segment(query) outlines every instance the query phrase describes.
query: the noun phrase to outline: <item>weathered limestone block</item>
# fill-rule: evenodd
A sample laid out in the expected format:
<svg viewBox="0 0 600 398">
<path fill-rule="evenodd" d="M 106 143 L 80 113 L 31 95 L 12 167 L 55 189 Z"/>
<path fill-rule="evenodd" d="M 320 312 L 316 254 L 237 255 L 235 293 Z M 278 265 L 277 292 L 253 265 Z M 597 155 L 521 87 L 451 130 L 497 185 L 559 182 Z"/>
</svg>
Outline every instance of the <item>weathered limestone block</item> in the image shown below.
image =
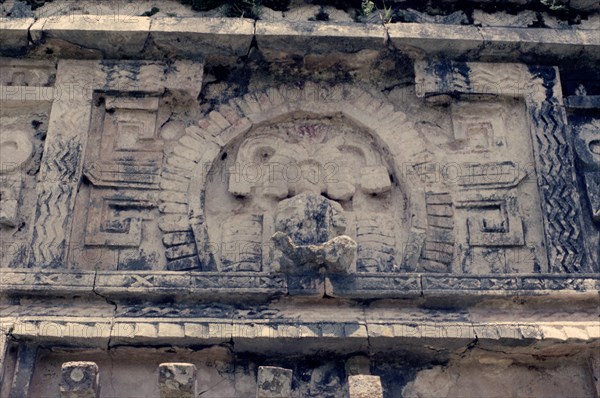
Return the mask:
<svg viewBox="0 0 600 398">
<path fill-rule="evenodd" d="M 151 23 L 150 36 L 160 49 L 173 51 L 193 56 L 215 57 L 223 59 L 234 58 L 246 55 L 249 50 L 253 36 L 254 24 L 252 20 L 241 18 L 230 19 L 226 18 L 203 18 L 199 19 L 183 18 L 158 18 Z"/>
<path fill-rule="evenodd" d="M 60 394 L 61 398 L 98 398 L 100 393 L 99 370 L 97 364 L 93 362 L 66 362 L 62 364 L 60 388 Z"/>
<path fill-rule="evenodd" d="M 108 58 L 116 58 L 126 55 L 136 55 L 142 51 L 150 30 L 150 18 L 116 13 L 116 15 L 81 15 L 53 16 L 38 19 L 32 26 L 30 30 L 31 36 L 36 42 L 42 39 L 51 40 L 55 39 L 65 41 L 89 49 L 98 49 Z"/>
<path fill-rule="evenodd" d="M 28 45 L 28 30 L 34 22 L 34 18 L 19 18 L 15 19 L 7 18 L 0 18 L 0 52 L 20 50 Z"/>
<path fill-rule="evenodd" d="M 383 398 L 383 390 L 379 376 L 363 375 L 353 375 L 348 377 L 349 391 L 349 398 Z"/>
<path fill-rule="evenodd" d="M 159 365 L 159 382 L 160 398 L 196 398 L 196 383 L 197 371 L 195 365 L 187 363 L 163 363 Z"/>
<path fill-rule="evenodd" d="M 385 44 L 385 29 L 380 24 L 340 24 L 304 22 L 291 23 L 283 22 L 270 22 L 256 21 L 256 38 L 258 45 L 268 53 L 289 52 L 301 55 L 312 54 L 330 54 L 334 51 L 353 53 L 365 49 L 381 49 Z M 350 36 L 358 40 L 347 40 Z"/>
<path fill-rule="evenodd" d="M 292 389 L 292 370 L 278 367 L 264 366 L 260 366 L 258 369 L 257 386 L 257 391 L 256 398 L 290 398 Z"/>
<path fill-rule="evenodd" d="M 28 396 L 29 389 L 34 371 L 37 352 L 37 345 L 24 343 L 19 345 L 17 353 L 17 360 L 15 366 L 12 382 L 10 389 L 9 398 L 19 398 Z"/>
</svg>

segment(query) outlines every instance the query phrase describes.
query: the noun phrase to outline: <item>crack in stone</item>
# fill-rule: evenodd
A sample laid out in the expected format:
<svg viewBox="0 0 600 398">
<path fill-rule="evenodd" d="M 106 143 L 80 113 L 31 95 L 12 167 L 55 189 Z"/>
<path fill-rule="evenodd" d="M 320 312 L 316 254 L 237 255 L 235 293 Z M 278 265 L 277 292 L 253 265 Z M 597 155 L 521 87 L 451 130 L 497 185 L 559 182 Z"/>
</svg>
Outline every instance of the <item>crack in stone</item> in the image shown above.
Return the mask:
<svg viewBox="0 0 600 398">
<path fill-rule="evenodd" d="M 109 351 L 113 335 L 114 328 L 116 320 L 116 317 L 118 309 L 118 304 L 96 290 L 96 287 L 98 272 L 97 269 L 94 273 L 94 277 L 92 289 L 92 292 L 106 301 L 107 304 L 114 306 L 113 314 L 111 318 L 111 323 L 108 337 L 107 346 L 106 350 Z"/>
</svg>

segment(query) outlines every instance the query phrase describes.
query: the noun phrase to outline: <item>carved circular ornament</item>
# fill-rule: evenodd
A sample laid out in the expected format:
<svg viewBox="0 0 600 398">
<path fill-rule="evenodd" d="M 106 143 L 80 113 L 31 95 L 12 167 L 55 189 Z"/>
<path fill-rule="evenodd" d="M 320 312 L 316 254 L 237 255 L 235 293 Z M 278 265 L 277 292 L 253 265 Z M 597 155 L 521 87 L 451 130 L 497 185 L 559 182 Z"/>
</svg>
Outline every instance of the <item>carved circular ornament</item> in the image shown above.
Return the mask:
<svg viewBox="0 0 600 398">
<path fill-rule="evenodd" d="M 82 369 L 78 368 L 74 368 L 71 372 L 70 375 L 71 379 L 76 382 L 80 382 L 84 377 L 84 373 Z"/>
<path fill-rule="evenodd" d="M 0 157 L 1 161 L 0 174 L 11 172 L 17 169 L 30 159 L 33 153 L 33 144 L 27 136 L 27 133 L 22 131 L 12 131 L 14 132 L 0 134 Z"/>
</svg>

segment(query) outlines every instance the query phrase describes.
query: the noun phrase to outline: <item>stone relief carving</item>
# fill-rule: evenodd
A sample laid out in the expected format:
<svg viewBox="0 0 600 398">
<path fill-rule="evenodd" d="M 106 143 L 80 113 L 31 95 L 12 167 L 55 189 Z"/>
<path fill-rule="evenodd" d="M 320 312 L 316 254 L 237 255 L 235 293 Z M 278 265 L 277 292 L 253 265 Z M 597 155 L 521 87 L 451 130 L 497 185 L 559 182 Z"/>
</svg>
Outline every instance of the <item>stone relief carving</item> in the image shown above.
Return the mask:
<svg viewBox="0 0 600 398">
<path fill-rule="evenodd" d="M 26 265 L 29 248 L 28 235 L 35 210 L 35 191 L 42 152 L 48 126 L 48 118 L 53 98 L 53 84 L 55 70 L 55 66 L 46 62 L 34 61 L 23 61 L 0 59 L 0 267 L 16 267 Z"/>
<path fill-rule="evenodd" d="M 97 95 L 94 116 L 97 123 L 91 131 L 83 168 L 83 176 L 88 183 L 78 201 L 80 217 L 85 219 L 85 228 L 81 230 L 82 240 L 75 241 L 75 250 L 71 250 L 72 259 L 77 263 L 84 263 L 90 260 L 96 261 L 98 266 L 110 269 L 149 269 L 157 263 L 161 256 L 153 247 L 161 244 L 152 238 L 147 223 L 157 218 L 153 212 L 158 206 L 159 175 L 163 156 L 164 141 L 159 135 L 158 123 L 163 123 L 168 114 L 159 114 L 159 98 L 154 96 L 127 96 Z"/>
<path fill-rule="evenodd" d="M 400 273 L 484 274 L 545 272 L 550 269 L 545 254 L 541 215 L 535 205 L 540 194 L 539 185 L 531 182 L 536 168 L 531 153 L 536 144 L 525 133 L 530 110 L 544 98 L 518 96 L 464 97 L 436 111 L 444 121 L 436 131 L 424 132 L 417 116 L 395 111 L 386 100 L 344 85 L 328 90 L 328 96 L 301 96 L 287 103 L 281 88 L 237 98 L 200 118 L 174 118 L 168 95 L 158 89 L 137 91 L 98 90 L 85 103 L 92 125 L 88 137 L 51 138 L 45 147 L 53 153 L 41 166 L 45 181 L 38 189 L 38 201 L 57 204 L 43 207 L 34 226 L 34 257 L 49 255 L 69 244 L 71 266 L 105 270 L 191 270 L 238 275 L 253 286 L 249 274 L 273 275 L 279 273 L 292 275 Z M 52 240 L 62 234 L 50 221 L 42 221 L 46 210 L 58 217 L 71 203 L 76 203 L 71 238 L 60 244 Z M 470 73 L 482 82 L 497 78 L 478 65 Z M 473 89 L 458 73 L 455 81 L 458 92 Z M 65 103 L 58 104 L 55 119 L 68 110 Z M 423 102 L 414 109 L 425 110 L 435 106 Z M 205 276 L 202 283 L 211 284 L 212 276 Z M 180 102 L 187 111 L 192 103 Z M 519 70 L 519 77 L 532 73 Z M 397 283 L 412 285 L 409 279 Z"/>
<path fill-rule="evenodd" d="M 34 148 L 27 132 L 19 131 L 6 131 L 0 134 L 0 147 L 2 162 L 0 173 L 2 177 L 0 184 L 0 191 L 1 195 L 0 204 L 0 225 L 8 227 L 16 227 L 19 223 L 19 202 L 21 202 L 22 180 L 22 168 L 31 158 L 34 152 Z"/>
<path fill-rule="evenodd" d="M 433 61 L 417 63 L 415 67 L 417 84 L 421 86 L 416 94 L 432 101 L 446 101 L 453 95 L 465 100 L 472 98 L 480 100 L 504 98 L 511 102 L 515 98 L 524 100 L 526 112 L 522 126 L 529 126 L 534 156 L 530 161 L 535 168 L 540 199 L 533 192 L 525 196 L 543 202 L 542 212 L 544 229 L 544 239 L 547 247 L 548 271 L 572 273 L 590 270 L 590 265 L 584 255 L 585 251 L 581 230 L 582 217 L 579 207 L 573 164 L 573 150 L 564 129 L 566 122 L 556 68 L 528 67 L 518 64 L 446 63 Z M 529 257 L 535 271 L 546 272 L 542 258 L 543 248 L 525 251 L 536 255 L 532 258 L 526 254 L 519 258 Z M 501 146 L 517 152 L 527 147 L 510 142 L 520 136 L 512 134 Z M 526 206 L 526 200 L 522 191 L 519 195 L 519 206 Z M 503 137 L 507 135 L 494 132 L 494 137 Z M 528 166 L 525 170 L 534 171 L 533 167 Z M 528 178 L 516 185 L 524 185 Z M 511 121 L 505 115 L 504 120 Z"/>
<path fill-rule="evenodd" d="M 587 196 L 592 212 L 592 217 L 595 222 L 600 222 L 600 121 L 596 119 L 579 127 L 576 132 L 575 145 L 575 149 L 581 163 Z"/>
<path fill-rule="evenodd" d="M 262 109 L 257 109 L 260 93 L 252 106 L 246 100 L 212 113 L 196 127 L 190 126 L 180 140 L 188 149 L 167 156 L 161 182 L 165 202 L 159 224 L 163 237 L 169 269 L 193 269 L 223 272 L 281 272 L 301 274 L 322 269 L 329 273 L 428 272 L 467 274 L 529 272 L 542 272 L 546 266 L 540 216 L 535 204 L 538 193 L 533 177 L 531 140 L 525 133 L 527 114 L 523 103 L 517 100 L 458 101 L 447 113 L 451 129 L 446 138 L 428 143 L 420 137 L 421 143 L 385 149 L 368 132 L 339 117 L 282 111 L 278 118 L 271 114 L 254 127 L 249 122 L 252 115 L 269 109 L 270 98 Z M 390 151 L 414 162 L 399 164 L 399 158 L 389 157 Z M 217 136 L 225 136 L 224 143 L 215 143 L 207 131 Z M 312 219 L 323 220 L 319 227 L 313 225 Z M 406 126 L 409 136 L 419 133 Z M 452 175 L 453 167 L 458 169 L 458 175 Z M 390 218 L 389 208 L 397 212 Z M 534 226 L 525 230 L 522 223 Z M 333 171 L 336 178 L 327 179 Z"/>
<path fill-rule="evenodd" d="M 401 193 L 392 185 L 389 169 L 372 139 L 339 118 L 315 118 L 308 115 L 296 115 L 293 120 L 270 124 L 251 130 L 237 147 L 225 150 L 227 154 L 223 162 L 217 162 L 209 172 L 205 197 L 209 238 L 216 249 L 215 258 L 221 258 L 216 267 L 222 271 L 261 270 L 281 271 L 298 274 L 316 272 L 322 265 L 330 272 L 380 271 L 393 269 L 397 249 L 396 226 L 383 220 L 391 218 L 387 212 L 402 204 Z M 228 193 L 223 195 L 225 185 Z"/>
</svg>

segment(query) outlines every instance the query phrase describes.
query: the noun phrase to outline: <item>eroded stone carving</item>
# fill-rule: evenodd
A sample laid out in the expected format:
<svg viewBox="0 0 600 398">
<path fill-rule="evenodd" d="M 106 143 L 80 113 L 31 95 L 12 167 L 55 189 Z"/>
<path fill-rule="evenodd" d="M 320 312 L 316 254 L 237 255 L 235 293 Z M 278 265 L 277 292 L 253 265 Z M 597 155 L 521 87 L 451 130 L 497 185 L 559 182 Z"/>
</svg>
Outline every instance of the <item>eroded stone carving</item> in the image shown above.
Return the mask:
<svg viewBox="0 0 600 398">
<path fill-rule="evenodd" d="M 43 143 L 48 126 L 48 118 L 54 91 L 53 85 L 55 65 L 42 61 L 14 60 L 0 59 L 0 264 L 4 267 L 21 267 L 26 265 L 29 252 L 29 244 L 27 236 L 35 211 L 35 190 L 37 182 L 40 159 L 43 151 Z"/>
<path fill-rule="evenodd" d="M 349 394 L 350 398 L 383 398 L 383 390 L 379 376 L 363 375 L 352 375 L 348 377 Z"/>
<path fill-rule="evenodd" d="M 197 370 L 195 365 L 187 363 L 163 363 L 159 365 L 159 389 L 161 398 L 197 398 L 196 385 Z"/>
<path fill-rule="evenodd" d="M 593 220 L 600 223 L 600 121 L 594 120 L 593 122 L 583 125 L 578 129 L 575 144 L 575 149 L 582 165 L 583 172 L 587 195 L 591 207 Z"/>
<path fill-rule="evenodd" d="M 234 151 L 237 156 L 213 167 L 208 178 L 206 199 L 208 230 L 209 237 L 220 236 L 222 241 L 214 240 L 212 246 L 220 252 L 218 270 L 257 270 L 256 265 L 262 261 L 273 269 L 291 273 L 316 272 L 321 265 L 333 272 L 382 271 L 395 269 L 394 262 L 401 263 L 402 258 L 396 258 L 399 242 L 396 237 L 397 224 L 390 221 L 384 209 L 399 200 L 390 179 L 390 172 L 373 141 L 355 128 L 339 119 L 314 118 L 309 116 L 304 119 L 295 119 L 254 129 Z M 227 178 L 227 191 L 231 196 L 223 198 L 217 195 L 223 176 Z"/>
<path fill-rule="evenodd" d="M 19 213 L 18 208 L 21 201 L 22 181 L 22 168 L 31 158 L 34 152 L 33 145 L 26 132 L 20 131 L 4 132 L 0 133 L 0 146 L 2 162 L 0 172 L 1 179 L 0 188 L 0 224 L 9 227 L 16 227 L 19 222 Z"/>
<path fill-rule="evenodd" d="M 257 389 L 256 398 L 290 398 L 292 391 L 292 370 L 278 367 L 266 366 L 260 366 L 258 369 L 257 384 Z"/>
<path fill-rule="evenodd" d="M 162 162 L 164 141 L 157 131 L 167 121 L 170 114 L 161 114 L 157 109 L 159 101 L 168 89 L 171 95 L 197 98 L 202 76 L 202 64 L 180 60 L 167 68 L 162 62 L 130 62 L 62 60 L 60 64 L 61 72 L 57 76 L 56 85 L 71 91 L 53 103 L 45 152 L 41 164 L 37 189 L 38 207 L 32 231 L 32 263 L 44 267 L 65 267 L 69 261 L 78 267 L 114 269 L 126 263 L 135 269 L 161 266 L 160 258 L 149 260 L 155 254 L 151 247 L 161 246 L 152 239 L 142 241 L 147 245 L 135 250 L 113 250 L 106 244 L 103 250 L 98 249 L 88 250 L 84 242 L 85 233 L 82 229 L 86 224 L 89 189 L 79 189 L 88 184 L 99 190 L 114 189 L 129 189 L 126 197 L 133 200 L 130 208 L 147 199 L 136 197 L 143 190 L 157 190 L 157 179 Z M 111 219 L 101 219 L 95 226 L 111 224 Z"/>
<path fill-rule="evenodd" d="M 98 398 L 100 395 L 99 370 L 95 362 L 66 362 L 62 364 L 61 372 L 60 393 L 60 398 Z"/>
<path fill-rule="evenodd" d="M 158 207 L 159 174 L 162 163 L 164 142 L 160 137 L 157 125 L 165 116 L 158 117 L 159 98 L 154 96 L 116 96 L 106 95 L 97 97 L 95 117 L 99 124 L 92 127 L 82 175 L 89 181 L 88 200 L 81 212 L 87 212 L 82 246 L 71 252 L 73 260 L 80 264 L 96 257 L 101 267 L 128 269 L 148 269 L 155 266 L 160 255 L 148 244 L 149 234 L 146 230 L 150 228 L 146 222 L 155 219 L 151 212 Z M 94 249 L 99 255 L 90 254 Z M 81 201 L 86 201 L 82 196 Z"/>
<path fill-rule="evenodd" d="M 415 69 L 420 87 L 416 95 L 433 100 L 448 99 L 447 94 L 478 98 L 523 98 L 526 106 L 526 117 L 531 127 L 531 138 L 537 175 L 538 189 L 542 201 L 546 244 L 549 248 L 548 256 L 550 272 L 579 272 L 590 268 L 585 259 L 581 231 L 581 213 L 577 205 L 578 200 L 573 167 L 573 151 L 565 132 L 565 115 L 562 106 L 556 68 L 529 68 L 518 64 L 448 63 L 416 63 Z M 504 141 L 490 142 L 489 137 L 503 137 L 504 133 L 496 134 L 493 121 L 486 125 L 472 124 L 475 133 L 485 142 L 513 151 L 519 151 L 521 146 L 512 142 L 518 135 Z M 535 256 L 526 260 L 522 266 L 527 264 L 536 270 L 540 270 L 541 246 L 533 249 Z M 501 186 L 524 185 L 521 177 L 516 177 L 511 184 L 510 178 Z M 537 193 L 527 192 L 526 196 L 535 198 Z M 521 201 L 519 206 L 524 206 L 525 202 Z"/>
</svg>

